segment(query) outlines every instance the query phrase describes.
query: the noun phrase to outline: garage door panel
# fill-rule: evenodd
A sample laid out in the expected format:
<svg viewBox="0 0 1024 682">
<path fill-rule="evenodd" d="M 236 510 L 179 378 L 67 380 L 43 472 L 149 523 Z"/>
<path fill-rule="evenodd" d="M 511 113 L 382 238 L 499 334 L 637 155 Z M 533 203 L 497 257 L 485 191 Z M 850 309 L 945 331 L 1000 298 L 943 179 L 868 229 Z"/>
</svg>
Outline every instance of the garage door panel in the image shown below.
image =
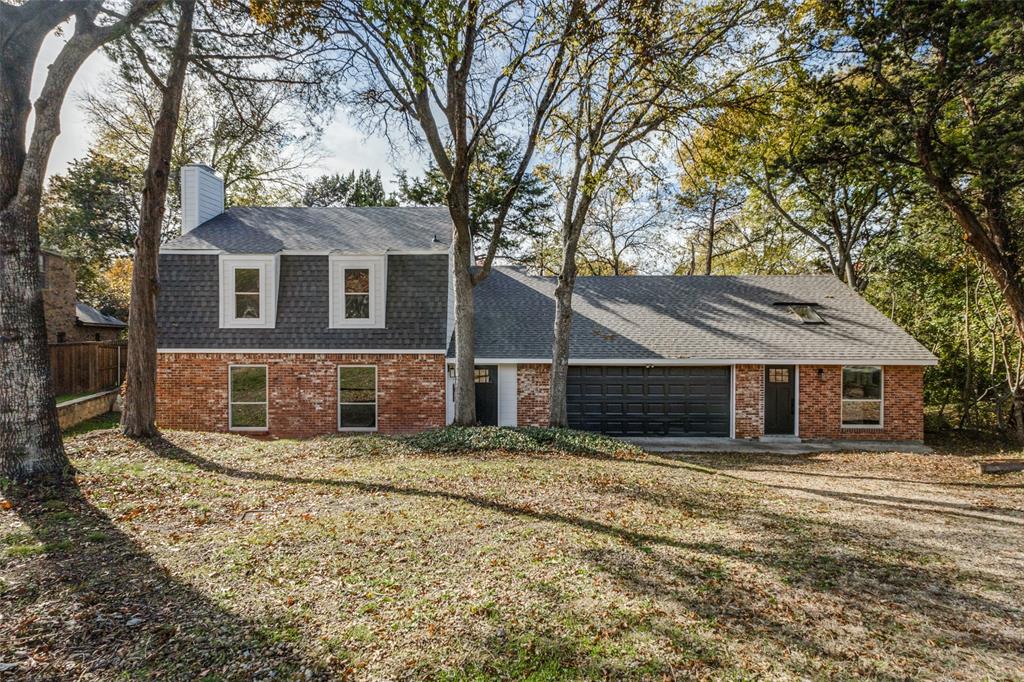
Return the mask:
<svg viewBox="0 0 1024 682">
<path fill-rule="evenodd" d="M 567 393 L 569 423 L 571 427 L 618 435 L 729 436 L 730 367 L 638 366 L 574 366 L 569 368 Z"/>
</svg>

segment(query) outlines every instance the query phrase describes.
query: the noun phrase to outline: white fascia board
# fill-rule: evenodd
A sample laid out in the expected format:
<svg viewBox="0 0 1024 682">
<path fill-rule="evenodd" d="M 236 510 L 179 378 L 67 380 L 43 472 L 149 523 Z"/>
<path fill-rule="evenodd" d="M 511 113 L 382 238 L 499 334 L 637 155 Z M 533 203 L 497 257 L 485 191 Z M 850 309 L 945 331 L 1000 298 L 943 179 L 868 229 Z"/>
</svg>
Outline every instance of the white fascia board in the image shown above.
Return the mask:
<svg viewBox="0 0 1024 682">
<path fill-rule="evenodd" d="M 433 255 L 443 256 L 447 255 L 448 251 L 430 250 L 416 250 L 388 251 L 382 254 L 378 252 L 346 252 L 327 250 L 304 250 L 286 249 L 269 254 L 236 254 L 240 255 L 274 255 L 297 256 L 329 256 L 333 255 L 356 256 L 400 256 Z M 161 248 L 159 253 L 163 254 L 184 255 L 216 255 L 230 253 L 220 249 L 187 249 Z"/>
<path fill-rule="evenodd" d="M 816 365 L 855 366 L 868 365 L 895 366 L 933 366 L 938 364 L 937 359 L 925 360 L 887 359 L 797 359 L 788 358 L 750 359 L 687 358 L 671 359 L 662 358 L 642 359 L 606 358 L 608 359 L 570 359 L 568 365 L 587 366 L 614 365 L 619 366 L 720 366 L 743 365 Z M 551 360 L 547 358 L 485 358 L 479 357 L 475 359 L 476 364 L 550 364 Z M 448 364 L 455 364 L 455 358 L 448 358 Z"/>
<path fill-rule="evenodd" d="M 286 349 L 243 348 L 235 349 L 209 348 L 158 348 L 157 353 L 176 354 L 325 354 L 355 354 L 368 355 L 381 354 L 438 355 L 446 353 L 444 349 Z"/>
</svg>

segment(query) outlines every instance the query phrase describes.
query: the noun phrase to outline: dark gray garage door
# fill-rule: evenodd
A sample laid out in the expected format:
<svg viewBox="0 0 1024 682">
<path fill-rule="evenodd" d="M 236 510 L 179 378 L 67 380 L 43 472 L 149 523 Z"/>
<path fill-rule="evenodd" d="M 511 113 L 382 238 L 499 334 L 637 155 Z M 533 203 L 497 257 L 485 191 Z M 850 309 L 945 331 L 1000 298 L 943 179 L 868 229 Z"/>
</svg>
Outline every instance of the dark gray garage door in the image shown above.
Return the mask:
<svg viewBox="0 0 1024 682">
<path fill-rule="evenodd" d="M 567 397 L 569 427 L 615 435 L 652 436 L 729 436 L 730 367 L 570 366 L 568 376 Z"/>
</svg>

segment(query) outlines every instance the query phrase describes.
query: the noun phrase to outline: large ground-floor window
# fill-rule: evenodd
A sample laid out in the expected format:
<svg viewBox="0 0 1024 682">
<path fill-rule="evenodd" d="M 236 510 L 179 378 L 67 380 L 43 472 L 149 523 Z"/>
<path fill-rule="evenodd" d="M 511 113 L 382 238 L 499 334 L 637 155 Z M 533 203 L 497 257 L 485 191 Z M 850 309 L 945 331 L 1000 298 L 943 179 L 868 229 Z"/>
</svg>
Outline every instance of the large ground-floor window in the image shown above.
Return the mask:
<svg viewBox="0 0 1024 682">
<path fill-rule="evenodd" d="M 362 431 L 375 430 L 377 426 L 377 385 L 376 366 L 338 366 L 338 428 L 342 431 Z"/>
<path fill-rule="evenodd" d="M 267 367 L 263 365 L 231 365 L 229 369 L 229 429 L 234 430 L 266 430 L 268 425 L 268 406 Z"/>
<path fill-rule="evenodd" d="M 867 366 L 847 366 L 843 368 L 842 385 L 842 426 L 881 426 L 883 405 L 883 372 L 881 367 Z"/>
</svg>

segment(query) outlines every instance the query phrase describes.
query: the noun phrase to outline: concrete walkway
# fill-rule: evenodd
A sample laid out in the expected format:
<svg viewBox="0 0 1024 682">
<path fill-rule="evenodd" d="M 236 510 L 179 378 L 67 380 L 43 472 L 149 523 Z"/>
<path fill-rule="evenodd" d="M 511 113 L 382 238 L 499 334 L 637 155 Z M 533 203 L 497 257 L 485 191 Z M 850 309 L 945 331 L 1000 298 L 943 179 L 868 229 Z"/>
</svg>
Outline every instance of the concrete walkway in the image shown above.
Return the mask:
<svg viewBox="0 0 1024 682">
<path fill-rule="evenodd" d="M 622 439 L 641 447 L 648 451 L 662 453 L 680 452 L 699 453 L 755 453 L 792 455 L 811 454 L 819 452 L 853 451 L 862 452 L 904 452 L 926 454 L 933 452 L 931 448 L 921 443 L 895 443 L 879 441 L 823 440 L 808 441 L 790 440 L 776 440 L 766 441 L 710 437 L 681 438 L 677 437 L 638 437 Z"/>
</svg>

